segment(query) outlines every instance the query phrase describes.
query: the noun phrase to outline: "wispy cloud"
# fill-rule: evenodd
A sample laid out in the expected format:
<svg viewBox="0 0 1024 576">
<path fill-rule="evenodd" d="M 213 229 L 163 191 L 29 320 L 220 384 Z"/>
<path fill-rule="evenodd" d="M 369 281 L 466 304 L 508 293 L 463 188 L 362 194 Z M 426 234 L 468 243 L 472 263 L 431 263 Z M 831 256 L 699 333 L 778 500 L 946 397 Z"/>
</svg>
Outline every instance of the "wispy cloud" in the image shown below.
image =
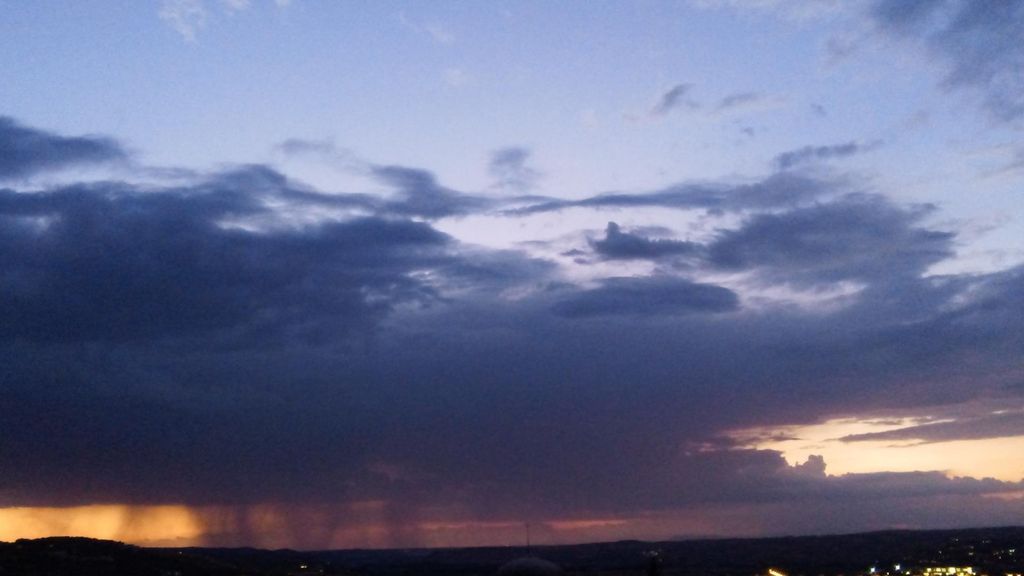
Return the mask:
<svg viewBox="0 0 1024 576">
<path fill-rule="evenodd" d="M 185 40 L 189 42 L 195 42 L 199 31 L 206 26 L 208 15 L 203 0 L 163 0 L 159 12 L 159 17 L 176 31 Z"/>
<path fill-rule="evenodd" d="M 251 7 L 252 0 L 221 0 L 223 4 L 228 10 L 233 11 L 242 11 L 247 9 Z"/>
<path fill-rule="evenodd" d="M 783 106 L 786 102 L 785 98 L 754 91 L 745 91 L 728 94 L 721 98 L 707 111 L 710 116 L 732 116 L 767 111 Z"/>
<path fill-rule="evenodd" d="M 841 0 L 690 0 L 691 5 L 705 9 L 725 9 L 776 14 L 783 18 L 799 21 L 817 20 L 831 16 L 847 8 Z"/>
<path fill-rule="evenodd" d="M 192 43 L 196 42 L 201 31 L 206 28 L 211 18 L 211 13 L 207 6 L 206 0 L 161 0 L 161 6 L 158 12 L 159 18 L 172 28 L 186 41 Z M 223 11 L 232 14 L 246 11 L 252 7 L 253 0 L 220 0 L 213 5 L 219 5 Z M 291 0 L 275 0 L 275 4 L 280 8 L 284 8 L 291 4 Z"/>
<path fill-rule="evenodd" d="M 680 183 L 658 190 L 634 193 L 614 192 L 600 194 L 576 200 L 542 199 L 521 207 L 509 209 L 508 215 L 518 216 L 557 211 L 573 208 L 616 208 L 657 207 L 684 210 L 704 210 L 720 212 L 741 212 L 746 210 L 796 206 L 815 198 L 834 196 L 847 188 L 847 182 L 841 178 L 817 178 L 789 172 L 778 172 L 757 181 L 737 184 L 709 183 Z"/>
<path fill-rule="evenodd" d="M 699 107 L 698 103 L 688 97 L 688 94 L 693 88 L 692 84 L 677 84 L 660 95 L 657 101 L 650 109 L 649 114 L 652 116 L 663 116 L 680 107 L 684 107 L 693 109 Z"/>
<path fill-rule="evenodd" d="M 326 139 L 316 140 L 297 138 L 290 138 L 279 143 L 274 147 L 274 151 L 286 157 L 292 157 L 299 158 L 306 157 L 318 160 L 341 170 L 363 174 L 369 174 L 371 165 L 357 156 L 352 151 L 338 147 L 333 140 Z"/>
<path fill-rule="evenodd" d="M 882 145 L 880 141 L 865 143 L 851 141 L 839 144 L 815 146 L 808 146 L 778 154 L 773 161 L 778 170 L 787 170 L 808 163 L 826 160 L 849 157 L 875 150 Z"/>
<path fill-rule="evenodd" d="M 430 39 L 435 43 L 441 45 L 450 45 L 455 43 L 457 39 L 454 33 L 445 25 L 439 22 L 433 21 L 424 22 L 409 16 L 403 11 L 398 14 L 399 22 L 406 28 Z"/>
<path fill-rule="evenodd" d="M 530 150 L 522 147 L 508 147 L 493 151 L 487 168 L 499 188 L 522 192 L 532 189 L 540 178 L 541 174 L 529 165 Z"/>
<path fill-rule="evenodd" d="M 716 101 L 703 103 L 692 95 L 695 87 L 692 83 L 681 83 L 673 86 L 659 95 L 654 104 L 643 114 L 628 113 L 623 116 L 627 121 L 638 121 L 644 118 L 656 119 L 663 118 L 678 110 L 696 111 L 703 118 L 712 119 L 728 115 L 736 115 L 761 110 L 765 110 L 777 107 L 785 101 L 780 98 L 754 91 L 744 91 L 727 94 Z"/>
<path fill-rule="evenodd" d="M 446 84 L 453 87 L 460 87 L 468 85 L 472 82 L 472 76 L 462 68 L 454 67 L 444 69 L 443 78 Z"/>
<path fill-rule="evenodd" d="M 445 27 L 437 23 L 424 24 L 423 28 L 430 36 L 434 41 L 440 44 L 453 44 L 456 40 L 455 35 Z"/>
</svg>

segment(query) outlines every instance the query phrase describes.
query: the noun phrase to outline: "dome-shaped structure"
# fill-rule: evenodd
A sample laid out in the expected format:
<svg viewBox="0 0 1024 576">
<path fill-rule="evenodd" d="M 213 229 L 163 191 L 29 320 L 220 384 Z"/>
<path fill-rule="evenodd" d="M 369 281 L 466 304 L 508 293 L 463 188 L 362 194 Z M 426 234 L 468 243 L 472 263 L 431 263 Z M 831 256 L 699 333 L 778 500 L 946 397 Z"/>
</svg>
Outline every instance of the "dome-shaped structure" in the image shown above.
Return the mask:
<svg viewBox="0 0 1024 576">
<path fill-rule="evenodd" d="M 497 576 L 557 576 L 563 574 L 561 569 L 557 564 L 535 557 L 523 557 L 511 561 L 503 565 L 497 572 Z"/>
</svg>

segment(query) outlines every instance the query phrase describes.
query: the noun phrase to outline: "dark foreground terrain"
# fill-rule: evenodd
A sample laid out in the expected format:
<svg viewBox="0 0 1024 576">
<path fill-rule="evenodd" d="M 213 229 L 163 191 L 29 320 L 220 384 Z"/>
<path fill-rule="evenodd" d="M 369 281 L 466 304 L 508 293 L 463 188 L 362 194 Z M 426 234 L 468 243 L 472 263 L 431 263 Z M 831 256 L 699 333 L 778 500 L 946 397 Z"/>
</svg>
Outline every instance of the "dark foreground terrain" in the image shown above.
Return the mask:
<svg viewBox="0 0 1024 576">
<path fill-rule="evenodd" d="M 895 574 L 894 566 L 900 565 L 899 576 L 921 575 L 926 567 L 972 566 L 975 574 L 997 576 L 1020 573 L 1024 567 L 1024 527 L 961 530 L 925 531 L 893 531 L 834 536 L 676 541 L 654 543 L 631 541 L 582 545 L 523 548 L 496 547 L 490 548 L 316 551 L 193 548 L 179 549 L 143 548 L 109 541 L 64 537 L 0 543 L 0 576 L 80 576 L 107 575 L 146 576 L 335 574 L 356 575 L 494 575 L 507 561 L 524 556 L 538 556 L 562 566 L 565 574 L 612 575 L 764 575 L 772 567 L 790 576 L 868 575 L 873 567 L 877 575 Z"/>
</svg>

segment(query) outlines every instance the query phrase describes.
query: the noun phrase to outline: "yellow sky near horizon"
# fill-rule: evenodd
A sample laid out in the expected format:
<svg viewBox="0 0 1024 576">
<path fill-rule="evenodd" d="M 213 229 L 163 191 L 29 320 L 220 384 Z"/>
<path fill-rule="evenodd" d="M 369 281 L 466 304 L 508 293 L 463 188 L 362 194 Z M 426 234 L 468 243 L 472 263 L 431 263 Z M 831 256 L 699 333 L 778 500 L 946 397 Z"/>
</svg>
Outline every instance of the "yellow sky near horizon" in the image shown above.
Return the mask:
<svg viewBox="0 0 1024 576">
<path fill-rule="evenodd" d="M 0 541 L 66 535 L 93 537 L 151 546 L 185 546 L 238 545 L 238 534 L 246 534 L 246 545 L 268 548 L 294 547 L 306 537 L 326 548 L 377 548 L 409 545 L 433 547 L 508 544 L 522 545 L 524 525 L 519 519 L 483 520 L 445 509 L 398 519 L 387 501 L 370 500 L 325 506 L 272 504 L 236 506 L 140 505 L 110 503 L 65 507 L 0 507 Z M 915 440 L 893 440 L 841 441 L 842 437 L 891 431 L 913 426 L 951 421 L 940 416 L 836 418 L 814 424 L 760 427 L 732 431 L 728 435 L 745 448 L 779 451 L 791 466 L 803 463 L 812 455 L 823 456 L 828 475 L 882 472 L 940 471 L 949 476 L 989 477 L 1008 482 L 1020 482 L 1024 475 L 1024 436 L 1018 436 L 925 443 Z M 746 529 L 758 534 L 757 515 L 743 510 L 732 511 L 736 517 L 730 521 L 722 510 L 700 512 L 692 509 L 685 512 L 628 516 L 554 518 L 532 524 L 535 541 L 552 544 L 632 538 L 671 537 L 678 534 L 711 534 Z M 1021 498 L 1021 490 L 991 495 Z"/>
<path fill-rule="evenodd" d="M 18 507 L 0 508 L 0 541 L 12 541 L 22 538 L 32 539 L 53 536 L 71 535 L 129 542 L 154 542 L 175 541 L 177 546 L 187 546 L 200 543 L 203 529 L 201 522 L 194 512 L 186 506 L 171 505 L 138 506 L 119 504 L 96 504 L 83 506 L 65 507 Z"/>
<path fill-rule="evenodd" d="M 841 475 L 851 473 L 940 471 L 950 476 L 982 478 L 990 477 L 1009 482 L 1024 481 L 1024 436 L 1016 436 L 923 443 L 918 440 L 880 440 L 840 441 L 845 436 L 886 432 L 920 424 L 922 419 L 914 417 L 895 418 L 837 418 L 810 425 L 770 426 L 731 431 L 730 436 L 744 447 L 779 451 L 791 466 L 802 463 L 811 455 L 823 456 L 829 475 Z"/>
<path fill-rule="evenodd" d="M 242 506 L 209 506 L 102 504 L 62 507 L 0 507 L 0 542 L 56 536 L 77 536 L 120 541 L 144 546 L 167 547 L 245 545 L 271 549 L 298 547 L 304 538 L 313 538 L 317 548 L 382 548 L 411 545 L 429 547 L 501 545 L 521 545 L 525 543 L 525 523 L 519 520 L 423 519 L 395 523 L 387 520 L 387 503 L 373 501 L 325 507 L 278 504 L 257 504 Z M 645 525 L 647 530 L 672 532 L 663 518 L 614 518 L 596 517 L 559 519 L 533 523 L 531 528 L 535 541 L 549 544 L 612 539 L 630 531 L 632 524 Z M 240 533 L 246 535 L 246 542 L 236 541 Z M 710 528 L 695 525 L 689 529 Z"/>
</svg>

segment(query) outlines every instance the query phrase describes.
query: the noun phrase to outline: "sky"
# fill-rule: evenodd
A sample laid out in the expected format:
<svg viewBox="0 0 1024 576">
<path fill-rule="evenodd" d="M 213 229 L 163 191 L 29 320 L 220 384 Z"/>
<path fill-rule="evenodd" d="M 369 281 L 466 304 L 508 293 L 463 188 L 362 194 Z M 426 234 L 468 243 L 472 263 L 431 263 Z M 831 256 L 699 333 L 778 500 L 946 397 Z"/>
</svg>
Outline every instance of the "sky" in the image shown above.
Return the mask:
<svg viewBox="0 0 1024 576">
<path fill-rule="evenodd" d="M 1024 524 L 1024 41 L 1024 2 L 1013 0 L 722 0 L 603 2 L 332 2 L 324 0 L 120 0 L 77 2 L 0 0 L 0 541 L 69 533 L 153 545 L 263 546 L 302 549 L 523 544 L 528 523 L 534 544 Z"/>
</svg>

